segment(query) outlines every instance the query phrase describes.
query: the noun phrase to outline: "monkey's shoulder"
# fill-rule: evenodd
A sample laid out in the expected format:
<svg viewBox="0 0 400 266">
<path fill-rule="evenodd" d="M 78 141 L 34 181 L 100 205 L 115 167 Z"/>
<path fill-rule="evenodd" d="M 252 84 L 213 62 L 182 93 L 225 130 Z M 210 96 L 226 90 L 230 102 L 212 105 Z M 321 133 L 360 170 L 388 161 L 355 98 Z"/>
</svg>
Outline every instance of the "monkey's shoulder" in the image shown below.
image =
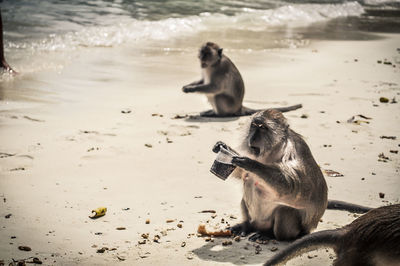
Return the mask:
<svg viewBox="0 0 400 266">
<path fill-rule="evenodd" d="M 294 146 L 295 157 L 298 161 L 299 160 L 303 161 L 303 163 L 307 163 L 310 165 L 317 166 L 317 164 L 308 145 L 302 136 L 294 131 L 290 129 L 289 132 L 289 138 L 291 142 L 292 142 Z"/>
<path fill-rule="evenodd" d="M 221 73 L 229 73 L 237 75 L 237 74 L 241 75 L 240 74 L 238 70 L 232 61 L 227 56 L 223 55 L 221 58 L 219 65 L 215 70 Z"/>
</svg>

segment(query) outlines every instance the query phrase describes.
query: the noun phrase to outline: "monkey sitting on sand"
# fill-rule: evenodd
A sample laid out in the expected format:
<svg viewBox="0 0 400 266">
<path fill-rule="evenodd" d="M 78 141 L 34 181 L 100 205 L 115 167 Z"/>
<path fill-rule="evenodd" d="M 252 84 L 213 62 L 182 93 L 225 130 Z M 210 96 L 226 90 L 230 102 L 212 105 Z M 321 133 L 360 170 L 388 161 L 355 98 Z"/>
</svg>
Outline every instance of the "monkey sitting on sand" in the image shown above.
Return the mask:
<svg viewBox="0 0 400 266">
<path fill-rule="evenodd" d="M 258 112 L 253 116 L 249 125 L 239 153 L 245 155 L 233 157 L 232 164 L 239 167 L 231 174 L 243 180 L 243 195 L 241 206 L 244 220 L 241 224 L 235 225 L 231 229 L 234 234 L 246 235 L 251 232 L 259 232 L 250 238 L 250 240 L 262 239 L 266 236 L 271 236 L 279 240 L 291 240 L 307 234 L 316 227 L 327 206 L 327 186 L 323 175 L 313 157 L 309 148 L 301 136 L 291 129 L 281 112 L 275 109 L 269 109 Z M 214 148 L 215 152 L 221 145 L 229 149 L 225 144 L 218 142 Z"/>
<path fill-rule="evenodd" d="M 333 248 L 337 255 L 334 265 L 337 266 L 391 266 L 400 265 L 400 204 L 386 206 L 375 209 L 358 218 L 348 225 L 338 229 L 332 230 L 326 230 L 314 233 L 297 240 L 280 252 L 275 255 L 266 262 L 264 266 L 282 265 L 292 258 L 306 252 L 320 248 L 329 247 Z"/>
<path fill-rule="evenodd" d="M 199 55 L 202 71 L 202 79 L 191 83 L 183 87 L 183 92 L 188 93 L 194 92 L 203 93 L 206 95 L 213 109 L 208 111 L 202 112 L 200 115 L 204 117 L 220 117 L 239 116 L 250 115 L 258 111 L 242 106 L 245 89 L 244 88 L 244 83 L 238 70 L 231 60 L 221 52 L 224 50 L 216 44 L 211 42 L 208 42 L 200 48 Z M 302 107 L 302 104 L 292 106 L 279 108 L 275 108 L 282 112 L 285 112 L 298 109 Z"/>
<path fill-rule="evenodd" d="M 262 240 L 273 237 L 279 240 L 289 240 L 298 238 L 311 232 L 316 227 L 326 208 L 347 210 L 355 212 L 365 212 L 371 209 L 369 208 L 340 201 L 327 201 L 327 184 L 319 167 L 314 159 L 308 146 L 301 136 L 291 129 L 282 113 L 275 109 L 268 109 L 254 114 L 249 124 L 244 138 L 238 153 L 229 148 L 226 144 L 219 142 L 214 146 L 213 151 L 218 152 L 221 146 L 243 156 L 233 156 L 231 163 L 237 167 L 231 175 L 243 179 L 243 195 L 241 203 L 242 214 L 244 221 L 230 228 L 233 234 L 244 236 L 252 232 L 256 232 L 249 240 Z"/>
</svg>

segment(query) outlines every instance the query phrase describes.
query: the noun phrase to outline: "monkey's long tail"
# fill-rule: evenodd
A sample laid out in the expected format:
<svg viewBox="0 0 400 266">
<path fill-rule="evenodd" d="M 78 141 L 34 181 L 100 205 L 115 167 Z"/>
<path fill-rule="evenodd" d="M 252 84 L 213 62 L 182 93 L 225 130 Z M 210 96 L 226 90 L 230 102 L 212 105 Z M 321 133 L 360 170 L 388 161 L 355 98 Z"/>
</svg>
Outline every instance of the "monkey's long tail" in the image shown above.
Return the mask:
<svg viewBox="0 0 400 266">
<path fill-rule="evenodd" d="M 295 105 L 286 107 L 272 108 L 278 110 L 281 112 L 286 112 L 296 110 L 300 108 L 302 108 L 302 104 L 299 104 Z"/>
<path fill-rule="evenodd" d="M 302 108 L 302 104 L 296 104 L 298 105 L 294 105 L 285 107 L 280 107 L 272 108 L 270 109 L 275 109 L 281 112 L 286 112 L 296 110 L 300 108 Z M 241 116 L 244 116 L 251 115 L 259 111 L 265 110 L 267 109 L 254 109 L 248 108 L 242 105 Z"/>
<path fill-rule="evenodd" d="M 295 241 L 278 253 L 276 254 L 265 263 L 264 266 L 268 266 L 279 265 L 284 263 L 291 259 L 304 253 L 310 251 L 323 247 L 330 247 L 335 248 L 337 245 L 341 237 L 345 233 L 344 229 L 340 229 L 319 231 L 305 236 Z"/>
<path fill-rule="evenodd" d="M 373 208 L 368 207 L 342 201 L 334 200 L 328 200 L 328 204 L 327 209 L 342 210 L 343 210 L 355 213 L 365 213 L 373 209 Z"/>
</svg>

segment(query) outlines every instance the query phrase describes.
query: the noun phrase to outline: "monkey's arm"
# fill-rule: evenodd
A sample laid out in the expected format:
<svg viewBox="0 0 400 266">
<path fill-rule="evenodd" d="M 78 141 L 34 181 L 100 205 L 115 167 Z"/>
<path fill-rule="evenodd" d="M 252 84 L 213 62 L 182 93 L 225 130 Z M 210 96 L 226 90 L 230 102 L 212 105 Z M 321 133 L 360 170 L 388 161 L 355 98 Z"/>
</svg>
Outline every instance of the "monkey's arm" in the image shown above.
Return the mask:
<svg viewBox="0 0 400 266">
<path fill-rule="evenodd" d="M 273 165 L 265 165 L 257 161 L 251 159 L 247 157 L 242 157 L 236 156 L 232 158 L 232 164 L 242 168 L 250 172 L 257 174 L 261 178 L 268 184 L 277 189 L 278 192 L 287 192 L 292 190 L 296 186 L 293 184 L 286 179 L 284 175 L 279 168 Z"/>
<path fill-rule="evenodd" d="M 211 83 L 207 84 L 190 85 L 183 87 L 183 92 L 188 93 L 192 92 L 209 93 L 214 93 L 218 92 L 218 88 L 214 83 Z"/>
<path fill-rule="evenodd" d="M 183 88 L 188 87 L 194 85 L 199 85 L 204 83 L 204 79 L 202 79 L 198 81 L 195 81 L 184 86 L 183 87 Z"/>
</svg>

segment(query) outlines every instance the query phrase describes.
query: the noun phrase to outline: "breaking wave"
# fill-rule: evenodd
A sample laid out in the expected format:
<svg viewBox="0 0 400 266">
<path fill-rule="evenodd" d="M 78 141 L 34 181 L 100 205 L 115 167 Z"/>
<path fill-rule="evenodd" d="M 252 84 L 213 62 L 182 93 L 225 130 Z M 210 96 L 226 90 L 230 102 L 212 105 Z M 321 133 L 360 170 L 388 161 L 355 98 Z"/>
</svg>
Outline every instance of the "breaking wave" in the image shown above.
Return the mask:
<svg viewBox="0 0 400 266">
<path fill-rule="evenodd" d="M 126 17 L 117 23 L 105 26 L 86 26 L 79 30 L 58 35 L 52 34 L 43 39 L 39 40 L 8 42 L 6 47 L 14 49 L 30 49 L 36 51 L 46 51 L 73 50 L 83 47 L 110 47 L 124 43 L 134 42 L 155 41 L 162 41 L 177 37 L 188 36 L 204 31 L 212 31 L 236 29 L 258 32 L 267 30 L 277 26 L 298 27 L 306 26 L 316 22 L 322 22 L 341 17 L 360 16 L 364 13 L 363 7 L 357 2 L 347 2 L 340 4 L 294 4 L 286 5 L 272 9 L 263 10 L 248 8 L 241 8 L 241 10 L 233 15 L 229 15 L 218 13 L 202 13 L 198 15 L 152 21 L 150 20 L 142 20 Z"/>
</svg>

